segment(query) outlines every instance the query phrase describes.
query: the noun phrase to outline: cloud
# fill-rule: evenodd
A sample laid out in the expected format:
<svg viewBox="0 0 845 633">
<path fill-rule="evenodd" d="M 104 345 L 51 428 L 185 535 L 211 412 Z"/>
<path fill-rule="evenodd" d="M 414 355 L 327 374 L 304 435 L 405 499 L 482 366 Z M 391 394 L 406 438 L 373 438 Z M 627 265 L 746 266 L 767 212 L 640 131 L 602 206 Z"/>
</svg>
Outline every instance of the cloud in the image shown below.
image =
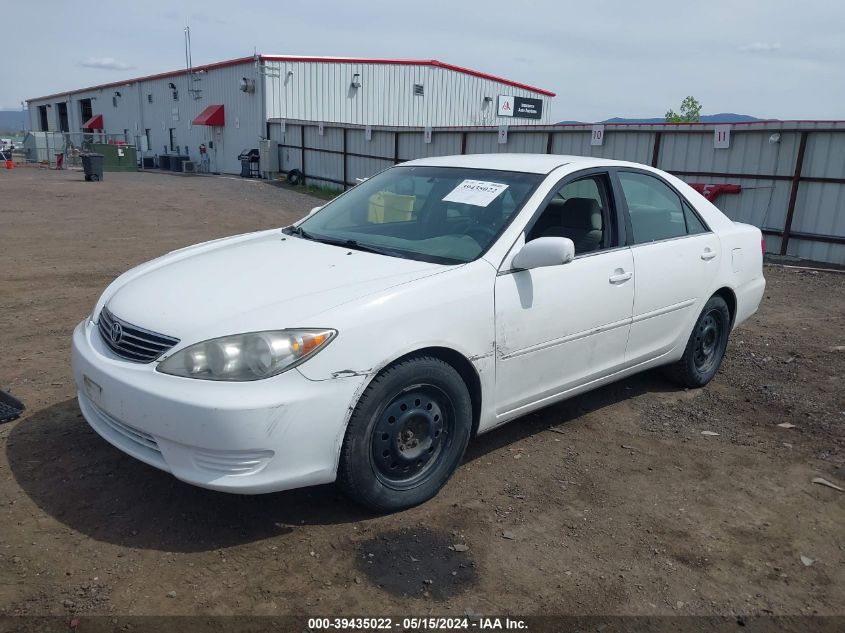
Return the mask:
<svg viewBox="0 0 845 633">
<path fill-rule="evenodd" d="M 84 67 L 91 68 L 111 70 L 129 70 L 134 68 L 133 65 L 117 60 L 111 57 L 89 57 L 79 62 L 79 65 Z"/>
<path fill-rule="evenodd" d="M 748 44 L 739 47 L 739 51 L 743 52 L 760 53 L 771 53 L 780 50 L 781 46 L 780 42 L 768 43 L 759 41 Z"/>
</svg>

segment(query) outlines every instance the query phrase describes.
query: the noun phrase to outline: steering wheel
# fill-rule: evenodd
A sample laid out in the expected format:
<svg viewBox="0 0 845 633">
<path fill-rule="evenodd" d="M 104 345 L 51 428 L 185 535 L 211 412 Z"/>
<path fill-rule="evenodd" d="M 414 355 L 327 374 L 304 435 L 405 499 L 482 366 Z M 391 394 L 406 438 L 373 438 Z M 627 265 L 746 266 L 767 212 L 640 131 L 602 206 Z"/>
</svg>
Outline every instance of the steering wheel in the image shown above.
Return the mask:
<svg viewBox="0 0 845 633">
<path fill-rule="evenodd" d="M 495 237 L 497 231 L 491 226 L 479 223 L 475 223 L 463 233 L 475 240 L 482 248 L 488 245 L 494 236 Z"/>
</svg>

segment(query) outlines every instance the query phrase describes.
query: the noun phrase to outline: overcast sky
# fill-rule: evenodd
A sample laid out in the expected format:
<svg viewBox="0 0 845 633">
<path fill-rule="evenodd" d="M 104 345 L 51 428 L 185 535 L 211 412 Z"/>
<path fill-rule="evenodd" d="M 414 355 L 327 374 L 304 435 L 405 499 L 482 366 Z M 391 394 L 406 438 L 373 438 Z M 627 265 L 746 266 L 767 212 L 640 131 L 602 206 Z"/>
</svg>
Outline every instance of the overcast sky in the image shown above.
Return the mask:
<svg viewBox="0 0 845 633">
<path fill-rule="evenodd" d="M 0 65 L 0 109 L 18 109 L 25 98 L 184 67 L 183 28 L 187 17 L 191 25 L 194 65 L 253 54 L 254 48 L 263 53 L 438 59 L 556 91 L 553 120 L 598 121 L 614 116 L 636 117 L 662 116 L 669 107 L 677 109 L 683 97 L 691 93 L 703 104 L 703 114 L 734 112 L 766 118 L 845 119 L 845 3 L 841 0 L 717 0 L 689 3 L 679 0 L 592 0 L 588 2 L 496 0 L 382 0 L 278 2 L 222 0 L 86 3 L 46 0 L 5 0 L 0 8 L 4 57 Z"/>
</svg>

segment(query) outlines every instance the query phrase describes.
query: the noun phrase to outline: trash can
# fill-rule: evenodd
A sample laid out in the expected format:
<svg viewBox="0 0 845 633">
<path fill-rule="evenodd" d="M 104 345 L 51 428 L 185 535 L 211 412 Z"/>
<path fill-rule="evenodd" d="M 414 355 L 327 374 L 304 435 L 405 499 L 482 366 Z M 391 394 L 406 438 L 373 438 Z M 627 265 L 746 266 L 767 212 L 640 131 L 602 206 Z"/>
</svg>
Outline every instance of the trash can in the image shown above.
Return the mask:
<svg viewBox="0 0 845 633">
<path fill-rule="evenodd" d="M 103 179 L 103 173 L 104 157 L 102 154 L 94 153 L 83 153 L 81 157 L 86 181 L 99 181 Z"/>
</svg>

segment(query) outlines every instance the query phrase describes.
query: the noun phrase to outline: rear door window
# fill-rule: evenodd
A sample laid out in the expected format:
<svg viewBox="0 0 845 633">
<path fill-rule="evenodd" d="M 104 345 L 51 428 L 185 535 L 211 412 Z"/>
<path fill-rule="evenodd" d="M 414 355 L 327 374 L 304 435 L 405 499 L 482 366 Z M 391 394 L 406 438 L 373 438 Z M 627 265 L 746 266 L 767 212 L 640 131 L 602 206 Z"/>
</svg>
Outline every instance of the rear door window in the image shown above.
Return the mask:
<svg viewBox="0 0 845 633">
<path fill-rule="evenodd" d="M 658 178 L 637 172 L 619 171 L 618 175 L 629 212 L 633 233 L 634 243 L 639 244 L 685 236 L 699 231 L 688 231 L 687 213 L 679 196 L 675 191 Z"/>
</svg>

